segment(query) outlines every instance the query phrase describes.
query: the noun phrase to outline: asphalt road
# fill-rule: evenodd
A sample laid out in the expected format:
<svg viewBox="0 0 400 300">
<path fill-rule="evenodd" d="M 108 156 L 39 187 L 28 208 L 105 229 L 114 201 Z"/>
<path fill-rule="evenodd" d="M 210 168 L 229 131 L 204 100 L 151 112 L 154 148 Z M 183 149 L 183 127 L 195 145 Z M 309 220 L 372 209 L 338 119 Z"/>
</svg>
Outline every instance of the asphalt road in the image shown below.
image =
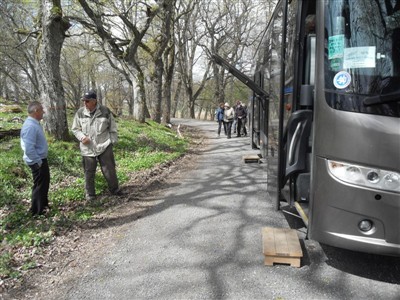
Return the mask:
<svg viewBox="0 0 400 300">
<path fill-rule="evenodd" d="M 160 203 L 149 210 L 143 218 L 136 220 L 110 253 L 98 262 L 97 266 L 77 280 L 63 299 L 283 299 L 400 299 L 400 258 L 379 256 L 353 252 L 325 246 L 305 238 L 305 229 L 294 216 L 274 210 L 266 190 L 266 168 L 264 164 L 244 163 L 242 159 L 243 155 L 258 154 L 257 150 L 250 149 L 250 138 L 216 138 L 216 122 L 174 120 L 178 123 L 200 126 L 209 140 L 209 146 L 201 155 L 197 168 L 187 172 L 182 180 L 167 189 L 165 193 L 159 196 Z M 304 254 L 300 268 L 284 265 L 264 266 L 263 261 L 261 229 L 265 227 L 295 228 L 299 235 Z"/>
</svg>

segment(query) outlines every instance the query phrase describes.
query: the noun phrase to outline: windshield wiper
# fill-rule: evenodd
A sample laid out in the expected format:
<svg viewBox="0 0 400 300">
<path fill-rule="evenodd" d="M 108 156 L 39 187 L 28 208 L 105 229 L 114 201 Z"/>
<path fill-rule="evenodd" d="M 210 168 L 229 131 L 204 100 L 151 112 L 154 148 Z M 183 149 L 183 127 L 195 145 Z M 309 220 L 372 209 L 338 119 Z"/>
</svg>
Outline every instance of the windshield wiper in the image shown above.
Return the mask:
<svg viewBox="0 0 400 300">
<path fill-rule="evenodd" d="M 370 106 L 374 105 L 391 103 L 398 102 L 400 101 L 400 91 L 399 91 L 392 93 L 383 95 L 379 95 L 375 96 L 367 97 L 363 100 L 363 104 L 366 106 Z"/>
</svg>

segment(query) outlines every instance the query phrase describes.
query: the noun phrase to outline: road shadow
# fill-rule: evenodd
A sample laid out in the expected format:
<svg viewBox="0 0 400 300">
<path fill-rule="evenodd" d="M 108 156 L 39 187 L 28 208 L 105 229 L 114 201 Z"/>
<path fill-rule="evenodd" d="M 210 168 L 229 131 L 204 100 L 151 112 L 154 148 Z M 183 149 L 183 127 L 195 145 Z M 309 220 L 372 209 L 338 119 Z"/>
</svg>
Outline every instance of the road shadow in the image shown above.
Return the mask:
<svg viewBox="0 0 400 300">
<path fill-rule="evenodd" d="M 365 278 L 379 281 L 394 284 L 400 284 L 400 257 L 396 257 L 372 254 L 359 252 L 343 249 L 321 244 L 321 246 L 327 258 L 326 263 L 330 266 L 341 271 L 357 276 Z"/>
</svg>

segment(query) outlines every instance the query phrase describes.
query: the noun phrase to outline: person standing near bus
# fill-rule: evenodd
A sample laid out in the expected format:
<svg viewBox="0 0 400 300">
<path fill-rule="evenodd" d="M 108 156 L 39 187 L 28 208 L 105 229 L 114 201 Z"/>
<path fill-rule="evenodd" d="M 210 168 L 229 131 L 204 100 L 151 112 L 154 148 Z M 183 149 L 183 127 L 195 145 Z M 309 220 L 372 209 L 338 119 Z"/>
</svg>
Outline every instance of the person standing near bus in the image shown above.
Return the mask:
<svg viewBox="0 0 400 300">
<path fill-rule="evenodd" d="M 80 142 L 80 147 L 85 178 L 85 184 L 86 200 L 95 200 L 96 196 L 95 189 L 95 175 L 97 166 L 97 162 L 99 162 L 103 174 L 108 184 L 111 194 L 116 195 L 122 195 L 117 178 L 115 160 L 113 152 L 113 146 L 117 141 L 117 127 L 111 111 L 106 107 L 97 103 L 97 96 L 95 91 L 90 90 L 81 99 L 84 103 L 84 107 L 81 107 L 76 113 L 73 120 L 72 131 L 75 136 Z"/>
<path fill-rule="evenodd" d="M 234 109 L 231 107 L 230 107 L 229 103 L 225 103 L 224 108 L 224 121 L 226 128 L 227 134 L 227 138 L 230 139 L 231 137 L 232 124 L 234 120 L 235 114 Z"/>
<path fill-rule="evenodd" d="M 237 120 L 237 137 L 240 137 L 241 135 L 241 130 L 243 129 L 244 136 L 247 136 L 247 130 L 245 126 L 247 115 L 247 110 L 245 106 L 244 107 L 240 101 L 237 101 L 237 104 L 235 110 L 235 116 Z"/>
<path fill-rule="evenodd" d="M 225 135 L 227 135 L 226 124 L 225 126 L 224 117 L 224 103 L 220 103 L 219 107 L 216 112 L 216 120 L 218 123 L 218 137 L 220 137 L 221 130 L 221 126 L 222 128 L 223 126 Z"/>
<path fill-rule="evenodd" d="M 28 117 L 23 124 L 20 135 L 21 140 L 20 141 L 21 147 L 24 153 L 23 155 L 23 159 L 30 168 L 32 173 L 33 180 L 33 184 L 31 196 L 31 206 L 30 211 L 32 215 L 43 215 L 45 208 L 49 209 L 48 198 L 48 194 L 50 183 L 50 173 L 47 160 L 48 150 L 48 144 L 42 127 L 39 122 L 43 119 L 44 111 L 43 107 L 40 102 L 34 101 L 29 104 L 27 108 L 28 113 Z"/>
</svg>

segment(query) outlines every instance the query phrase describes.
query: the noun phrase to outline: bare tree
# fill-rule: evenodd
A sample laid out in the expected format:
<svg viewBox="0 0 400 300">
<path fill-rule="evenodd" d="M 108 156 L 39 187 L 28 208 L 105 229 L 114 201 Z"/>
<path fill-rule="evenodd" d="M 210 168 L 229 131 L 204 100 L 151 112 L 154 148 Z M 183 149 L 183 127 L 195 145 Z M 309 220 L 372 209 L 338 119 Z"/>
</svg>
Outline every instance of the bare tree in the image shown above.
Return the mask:
<svg viewBox="0 0 400 300">
<path fill-rule="evenodd" d="M 156 88 L 156 98 L 154 118 L 155 121 L 160 123 L 162 114 L 162 103 L 164 103 L 164 108 L 168 110 L 164 116 L 167 117 L 169 123 L 170 99 L 170 88 L 172 80 L 173 65 L 167 64 L 173 54 L 174 48 L 174 44 L 170 43 L 171 39 L 171 31 L 173 33 L 175 5 L 176 0 L 165 0 L 159 2 L 160 7 L 158 15 L 160 19 L 161 26 L 158 31 L 158 34 L 154 37 L 156 41 L 155 51 L 151 51 L 154 64 L 155 75 L 154 78 L 154 85 Z M 166 67 L 169 73 L 166 73 L 164 67 Z M 163 99 L 163 95 L 166 95 L 165 99 Z M 165 82 L 166 84 L 164 89 L 163 87 Z M 165 78 L 167 74 L 170 76 Z M 163 122 L 166 122 L 165 117 Z"/>
<path fill-rule="evenodd" d="M 197 51 L 205 34 L 204 27 L 200 26 L 198 21 L 200 15 L 199 6 L 201 2 L 197 0 L 195 1 L 183 1 L 181 3 L 180 11 L 181 16 L 176 23 L 176 37 L 177 51 L 178 69 L 180 73 L 180 77 L 186 93 L 189 117 L 195 118 L 195 103 L 209 77 L 208 73 L 210 64 L 206 62 L 206 67 L 203 71 L 203 75 L 199 85 L 197 87 L 194 83 L 194 67 L 200 55 Z"/>
<path fill-rule="evenodd" d="M 164 54 L 165 75 L 164 92 L 163 120 L 167 123 L 171 123 L 171 106 L 172 90 L 173 78 L 175 67 L 175 47 L 174 38 L 169 39 L 169 44 Z"/>
<path fill-rule="evenodd" d="M 74 107 L 81 105 L 79 98 L 85 89 L 97 86 L 100 101 L 107 101 L 119 114 L 123 108 L 122 101 L 127 104 L 128 112 L 141 122 L 152 113 L 154 120 L 169 122 L 171 115 L 175 116 L 178 109 L 193 119 L 201 110 L 201 116 L 209 116 L 216 104 L 225 100 L 226 95 L 230 95 L 237 84 L 228 73 L 209 59 L 211 53 L 218 53 L 243 71 L 247 71 L 255 43 L 263 29 L 262 20 L 267 21 L 265 8 L 257 9 L 256 5 L 267 5 L 268 0 L 205 1 L 201 0 L 166 0 L 160 1 L 118 0 L 114 1 L 82 0 L 68 3 L 68 16 L 64 16 L 60 1 L 40 0 L 41 5 L 25 12 L 26 4 L 17 5 L 19 1 L 11 0 L 0 4 L 1 13 L 7 17 L 7 21 L 0 20 L 0 28 L 7 28 L 0 34 L 5 40 L 14 28 L 20 28 L 20 38 L 12 42 L 14 48 L 6 48 L 8 43 L 0 43 L 1 60 L 0 69 L 0 92 L 13 96 L 20 94 L 22 98 L 40 93 L 49 109 L 47 124 L 56 131 L 67 126 L 57 112 L 64 112 L 66 103 Z M 27 15 L 43 10 L 39 17 L 40 22 L 24 25 L 23 20 L 9 18 L 2 10 L 10 11 L 18 7 L 18 13 L 9 13 L 10 16 Z M 35 40 L 31 37 L 37 38 L 38 59 L 35 67 L 32 58 L 36 51 L 31 45 Z M 57 56 L 62 46 L 61 72 L 56 70 Z M 52 55 L 45 55 L 45 43 L 53 43 Z M 75 36 L 64 43 L 68 21 L 75 26 L 68 30 L 68 36 Z M 53 118 L 62 122 L 58 125 L 51 125 Z M 48 23 L 44 22 L 46 8 L 50 8 L 47 14 Z M 110 66 L 122 75 L 117 75 L 109 70 Z M 214 86 L 206 83 L 212 78 Z M 58 77 L 51 88 L 51 80 Z M 41 34 L 50 31 L 55 34 Z M 26 85 L 26 78 L 32 83 Z M 53 26 L 46 29 L 47 23 Z"/>
<path fill-rule="evenodd" d="M 46 131 L 59 140 L 67 140 L 69 137 L 66 114 L 66 106 L 60 70 L 60 63 L 61 51 L 64 41 L 66 32 L 70 26 L 69 22 L 64 18 L 61 6 L 61 0 L 41 0 L 40 4 L 38 21 L 41 33 L 37 40 L 36 57 L 37 70 L 39 81 L 40 97 L 46 110 L 45 119 L 45 127 Z"/>
<path fill-rule="evenodd" d="M 29 11 L 28 6 L 8 0 L 6 4 L 4 1 L 0 3 L 0 13 L 2 16 L 0 22 L 0 95 L 8 99 L 13 99 L 18 102 L 20 101 L 25 102 L 31 99 L 39 99 L 39 85 L 35 67 L 34 46 L 34 39 L 27 38 L 30 36 L 37 36 L 38 32 L 34 32 L 30 29 L 31 25 L 28 21 L 33 19 L 33 13 Z"/>
<path fill-rule="evenodd" d="M 7 36 L 6 43 L 0 46 L 3 56 L 9 63 L 1 64 L 3 72 L 12 83 L 14 97 L 29 100 L 33 99 L 42 101 L 46 111 L 45 118 L 45 130 L 56 139 L 65 140 L 69 138 L 66 114 L 66 106 L 63 92 L 62 79 L 59 68 L 61 51 L 69 23 L 63 15 L 60 1 L 43 1 L 25 3 L 10 0 L 10 1 L 0 3 L 0 9 L 3 17 L 0 23 L 5 30 L 0 33 Z M 9 90 L 10 84 L 5 81 L 6 89 Z"/>
<path fill-rule="evenodd" d="M 127 1 L 100 2 L 94 1 L 78 0 L 91 22 L 87 22 L 85 18 L 78 20 L 89 29 L 95 32 L 101 40 L 106 55 L 109 59 L 110 64 L 121 72 L 125 78 L 131 85 L 134 90 L 137 102 L 137 113 L 136 117 L 139 121 L 144 122 L 145 116 L 145 101 L 144 78 L 141 66 L 137 59 L 139 46 L 148 50 L 143 42 L 144 37 L 150 26 L 152 21 L 159 11 L 159 6 L 153 6 L 145 2 Z M 112 59 L 109 53 L 111 54 L 113 59 L 118 62 L 118 66 Z"/>
<path fill-rule="evenodd" d="M 255 2 L 250 0 L 233 1 L 223 0 L 216 2 L 207 2 L 202 5 L 201 19 L 207 31 L 207 34 L 202 46 L 209 58 L 215 53 L 221 55 L 243 72 L 248 72 L 250 69 L 254 51 L 250 49 L 256 46 L 261 37 L 263 28 L 267 21 L 263 14 L 264 10 L 262 1 Z M 213 78 L 215 86 L 214 89 L 214 106 L 219 103 L 229 101 L 225 97 L 227 85 L 235 82 L 227 72 L 212 61 Z"/>
</svg>

